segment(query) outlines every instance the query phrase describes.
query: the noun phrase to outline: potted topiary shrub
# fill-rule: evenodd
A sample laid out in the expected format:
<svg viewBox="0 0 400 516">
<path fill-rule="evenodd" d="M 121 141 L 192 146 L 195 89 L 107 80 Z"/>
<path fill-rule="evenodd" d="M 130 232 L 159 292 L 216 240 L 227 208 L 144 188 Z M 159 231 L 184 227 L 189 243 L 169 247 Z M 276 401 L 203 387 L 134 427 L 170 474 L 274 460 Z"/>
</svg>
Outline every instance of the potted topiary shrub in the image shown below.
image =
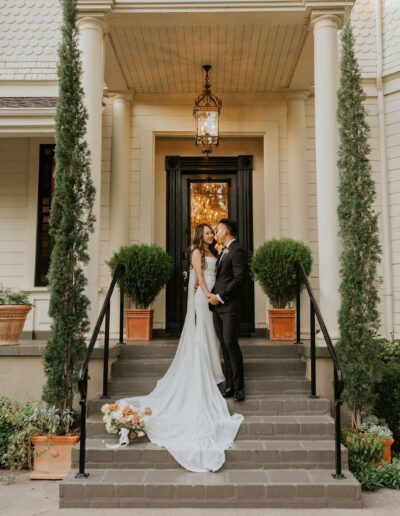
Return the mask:
<svg viewBox="0 0 400 516">
<path fill-rule="evenodd" d="M 31 310 L 32 304 L 29 302 L 27 294 L 20 292 L 14 292 L 10 289 L 0 285 L 0 345 L 9 345 L 18 344 L 20 335 L 23 329 L 27 314 Z"/>
<path fill-rule="evenodd" d="M 269 299 L 272 306 L 269 310 L 269 328 L 271 340 L 294 340 L 295 314 L 295 309 L 286 307 L 295 299 L 297 290 L 297 263 L 302 262 L 307 275 L 311 272 L 312 260 L 312 254 L 310 248 L 303 243 L 289 238 L 273 239 L 262 244 L 256 251 L 251 262 L 251 270 L 255 279 Z M 304 281 L 300 280 L 300 288 L 304 288 Z"/>
<path fill-rule="evenodd" d="M 125 317 L 127 341 L 142 340 L 151 340 L 152 336 L 153 316 L 153 311 L 150 307 L 161 290 L 165 286 L 171 275 L 173 266 L 171 257 L 160 247 L 156 245 L 136 244 L 129 246 L 124 246 L 114 253 L 111 259 L 107 262 L 113 275 L 118 264 L 124 264 L 126 271 L 124 282 L 124 290 L 134 307 L 133 309 L 125 309 Z"/>
</svg>

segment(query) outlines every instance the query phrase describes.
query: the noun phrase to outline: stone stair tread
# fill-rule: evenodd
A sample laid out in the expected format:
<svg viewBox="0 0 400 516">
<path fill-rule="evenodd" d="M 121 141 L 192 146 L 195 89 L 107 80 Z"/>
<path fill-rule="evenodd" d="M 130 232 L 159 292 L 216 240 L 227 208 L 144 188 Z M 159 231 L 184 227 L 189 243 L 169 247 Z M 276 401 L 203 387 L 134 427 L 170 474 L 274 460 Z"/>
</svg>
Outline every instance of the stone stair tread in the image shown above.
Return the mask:
<svg viewBox="0 0 400 516">
<path fill-rule="evenodd" d="M 296 415 L 272 415 L 262 414 L 260 415 L 246 415 L 244 422 L 251 423 L 320 423 L 333 423 L 334 421 L 331 415 L 325 414 Z M 100 412 L 99 414 L 88 415 L 87 422 L 97 422 L 102 420 L 102 416 Z"/>
<path fill-rule="evenodd" d="M 343 471 L 346 478 L 339 481 L 333 478 L 331 470 L 309 470 L 305 469 L 297 470 L 288 469 L 274 470 L 248 470 L 244 471 L 230 470 L 220 470 L 216 472 L 205 472 L 201 473 L 188 471 L 183 469 L 177 470 L 172 469 L 158 470 L 145 469 L 141 470 L 124 470 L 104 469 L 100 470 L 92 469 L 87 470 L 89 476 L 85 479 L 75 479 L 76 469 L 71 470 L 60 485 L 71 483 L 86 485 L 92 483 L 96 485 L 109 483 L 122 484 L 162 484 L 171 486 L 180 484 L 193 485 L 224 485 L 228 483 L 253 484 L 265 484 L 269 483 L 282 484 L 290 484 L 317 483 L 325 485 L 347 485 L 360 486 L 350 471 Z"/>
<path fill-rule="evenodd" d="M 335 442 L 332 440 L 315 440 L 311 441 L 307 440 L 236 440 L 228 450 L 315 450 L 335 450 Z M 115 444 L 117 440 L 117 436 L 114 438 L 88 438 L 86 442 L 86 450 L 104 450 L 111 453 L 123 454 L 125 449 L 152 450 L 163 450 L 165 449 L 149 441 L 140 441 L 132 443 L 127 447 L 112 449 L 106 448 L 104 444 Z M 73 449 L 79 450 L 81 444 L 78 442 Z M 342 451 L 347 449 L 343 444 L 341 446 Z"/>
<path fill-rule="evenodd" d="M 279 363 L 288 364 L 293 363 L 297 364 L 300 363 L 305 364 L 300 358 L 288 356 L 289 357 L 244 357 L 244 362 L 253 363 L 267 362 L 272 363 Z M 161 357 L 139 356 L 137 357 L 124 357 L 119 359 L 120 363 L 128 364 L 141 363 L 151 363 L 155 362 L 170 363 L 173 357 Z"/>
<path fill-rule="evenodd" d="M 333 479 L 331 469 L 308 470 L 304 469 L 275 469 L 239 470 L 227 469 L 216 472 L 196 473 L 178 469 L 153 470 L 149 469 L 88 469 L 89 476 L 85 479 L 75 479 L 75 468 L 60 484 L 60 508 L 70 507 L 223 507 L 361 507 L 361 492 L 360 485 L 349 471 L 344 471 L 346 478 L 342 480 Z"/>
</svg>

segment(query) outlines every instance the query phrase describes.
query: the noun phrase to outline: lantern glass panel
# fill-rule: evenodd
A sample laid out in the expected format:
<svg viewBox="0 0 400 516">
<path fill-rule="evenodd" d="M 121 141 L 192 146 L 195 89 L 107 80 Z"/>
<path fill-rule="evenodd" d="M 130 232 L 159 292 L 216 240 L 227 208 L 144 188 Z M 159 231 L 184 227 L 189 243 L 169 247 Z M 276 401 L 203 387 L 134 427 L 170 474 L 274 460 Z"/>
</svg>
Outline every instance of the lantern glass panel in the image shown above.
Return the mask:
<svg viewBox="0 0 400 516">
<path fill-rule="evenodd" d="M 208 108 L 199 108 L 197 112 L 197 132 L 198 136 L 203 137 L 207 134 L 214 137 L 218 137 L 218 111 L 213 111 Z"/>
</svg>

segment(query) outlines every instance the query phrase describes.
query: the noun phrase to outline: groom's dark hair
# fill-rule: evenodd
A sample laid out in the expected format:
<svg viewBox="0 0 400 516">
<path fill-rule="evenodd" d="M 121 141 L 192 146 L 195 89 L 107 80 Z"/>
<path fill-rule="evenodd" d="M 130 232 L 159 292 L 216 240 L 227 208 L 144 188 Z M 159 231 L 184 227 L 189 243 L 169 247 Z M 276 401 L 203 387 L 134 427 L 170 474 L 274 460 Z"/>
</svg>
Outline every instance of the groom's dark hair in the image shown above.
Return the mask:
<svg viewBox="0 0 400 516">
<path fill-rule="evenodd" d="M 225 225 L 229 232 L 232 237 L 236 237 L 237 235 L 237 224 L 235 221 L 228 219 L 222 219 L 218 222 L 221 224 Z"/>
</svg>

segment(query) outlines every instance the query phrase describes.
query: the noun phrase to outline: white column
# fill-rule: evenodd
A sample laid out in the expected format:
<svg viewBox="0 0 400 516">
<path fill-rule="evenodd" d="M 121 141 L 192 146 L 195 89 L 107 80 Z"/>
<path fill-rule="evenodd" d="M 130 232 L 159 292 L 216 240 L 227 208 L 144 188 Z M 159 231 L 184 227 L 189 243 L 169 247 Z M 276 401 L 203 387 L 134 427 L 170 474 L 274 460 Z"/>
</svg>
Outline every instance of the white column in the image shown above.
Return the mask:
<svg viewBox="0 0 400 516">
<path fill-rule="evenodd" d="M 102 126 L 102 108 L 104 77 L 104 22 L 100 19 L 93 17 L 84 17 L 78 20 L 79 36 L 79 46 L 81 51 L 82 71 L 82 83 L 84 91 L 84 101 L 88 114 L 86 138 L 90 152 L 90 166 L 92 178 L 96 191 L 94 206 L 94 214 L 96 218 L 94 231 L 90 236 L 88 247 L 90 262 L 85 271 L 88 280 L 87 293 L 90 301 L 89 318 L 92 331 L 98 316 L 98 295 L 100 219 L 101 179 Z"/>
<path fill-rule="evenodd" d="M 289 236 L 294 239 L 302 241 L 307 244 L 309 240 L 308 219 L 308 185 L 306 151 L 306 133 L 305 110 L 305 102 L 308 97 L 308 92 L 288 92 L 287 99 L 287 127 L 288 149 L 288 196 L 289 218 Z"/>
<path fill-rule="evenodd" d="M 338 312 L 340 304 L 340 299 L 338 290 L 340 281 L 339 274 L 340 241 L 338 234 L 339 229 L 337 216 L 338 196 L 338 171 L 337 167 L 338 135 L 338 128 L 336 120 L 337 98 L 336 94 L 339 82 L 337 32 L 339 19 L 333 15 L 323 15 L 313 19 L 314 31 L 314 75 L 315 97 L 315 124 L 317 195 L 318 238 L 320 302 L 321 311 L 332 339 L 338 339 Z"/>
<path fill-rule="evenodd" d="M 310 93 L 303 91 L 288 91 L 287 96 L 287 128 L 288 150 L 288 191 L 289 237 L 303 242 L 309 244 L 308 205 L 308 182 L 306 148 L 306 132 L 305 109 L 305 102 Z M 309 299 L 307 294 L 304 289 L 301 295 L 301 320 L 302 336 L 308 339 L 310 326 L 309 319 Z"/>
<path fill-rule="evenodd" d="M 110 197 L 110 256 L 121 247 L 129 244 L 130 215 L 130 132 L 131 98 L 126 95 L 118 94 L 112 97 L 113 112 L 112 131 L 112 153 L 111 174 Z M 110 328 L 112 338 L 117 338 L 119 330 L 119 293 L 117 289 L 112 298 Z"/>
</svg>

